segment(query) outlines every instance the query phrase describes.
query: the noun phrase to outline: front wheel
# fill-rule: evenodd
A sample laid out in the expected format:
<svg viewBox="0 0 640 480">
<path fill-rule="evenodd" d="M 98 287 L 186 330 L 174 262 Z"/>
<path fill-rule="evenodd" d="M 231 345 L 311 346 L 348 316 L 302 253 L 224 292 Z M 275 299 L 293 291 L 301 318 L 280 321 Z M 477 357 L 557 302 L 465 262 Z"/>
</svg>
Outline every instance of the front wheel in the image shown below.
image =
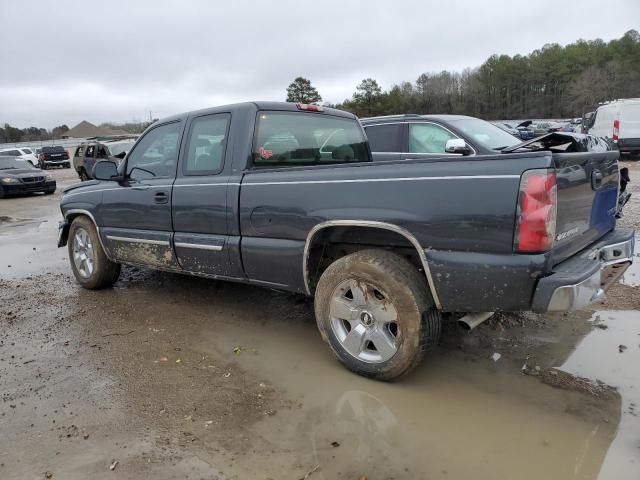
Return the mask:
<svg viewBox="0 0 640 480">
<path fill-rule="evenodd" d="M 392 380 L 408 373 L 420 363 L 425 352 L 437 344 L 440 336 L 441 322 L 440 314 L 433 306 L 425 278 L 411 262 L 392 252 L 381 250 L 364 250 L 340 258 L 328 267 L 319 280 L 315 295 L 315 311 L 318 328 L 336 356 L 347 368 L 361 375 L 382 380 Z"/>
<path fill-rule="evenodd" d="M 81 216 L 73 220 L 69 231 L 68 252 L 71 266 L 76 280 L 86 289 L 98 289 L 108 287 L 117 281 L 120 273 L 121 265 L 110 261 L 103 250 L 95 227 L 89 218 Z"/>
</svg>

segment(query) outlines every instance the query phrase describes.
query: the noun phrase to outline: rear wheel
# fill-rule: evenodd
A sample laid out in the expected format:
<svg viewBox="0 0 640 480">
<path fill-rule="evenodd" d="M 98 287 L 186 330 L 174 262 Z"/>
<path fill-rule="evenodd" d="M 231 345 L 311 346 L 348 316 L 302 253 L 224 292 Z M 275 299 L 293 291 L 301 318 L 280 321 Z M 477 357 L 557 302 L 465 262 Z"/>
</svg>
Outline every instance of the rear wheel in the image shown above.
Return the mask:
<svg viewBox="0 0 640 480">
<path fill-rule="evenodd" d="M 91 220 L 84 216 L 79 216 L 72 222 L 69 233 L 68 248 L 69 258 L 73 273 L 77 280 L 86 289 L 98 289 L 111 286 L 117 281 L 120 273 L 121 265 L 110 261 L 101 246 L 96 229 Z"/>
<path fill-rule="evenodd" d="M 89 179 L 89 177 L 84 169 L 82 169 L 79 174 L 81 181 L 88 181 Z"/>
<path fill-rule="evenodd" d="M 425 351 L 436 345 L 439 339 L 441 319 L 440 314 L 433 306 L 424 276 L 406 259 L 392 252 L 381 250 L 364 250 L 339 259 L 327 268 L 320 279 L 315 293 L 315 309 L 318 328 L 338 359 L 348 368 L 361 375 L 382 380 L 391 380 L 406 374 L 420 363 Z"/>
</svg>

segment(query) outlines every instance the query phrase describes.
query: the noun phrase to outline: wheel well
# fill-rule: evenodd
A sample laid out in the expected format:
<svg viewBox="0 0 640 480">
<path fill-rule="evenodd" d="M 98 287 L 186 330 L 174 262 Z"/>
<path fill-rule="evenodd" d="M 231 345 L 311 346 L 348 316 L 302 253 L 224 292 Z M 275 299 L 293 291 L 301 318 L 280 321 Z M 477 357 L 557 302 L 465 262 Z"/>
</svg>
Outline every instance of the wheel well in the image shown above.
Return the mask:
<svg viewBox="0 0 640 480">
<path fill-rule="evenodd" d="M 317 283 L 325 269 L 336 260 L 357 251 L 372 248 L 378 248 L 393 251 L 409 260 L 422 273 L 424 269 L 420 257 L 415 247 L 410 240 L 400 233 L 382 228 L 361 226 L 334 226 L 324 228 L 315 234 L 307 247 L 306 271 L 309 293 L 314 294 Z"/>
<path fill-rule="evenodd" d="M 58 246 L 59 247 L 65 246 L 67 244 L 70 228 L 71 225 L 76 218 L 83 216 L 87 218 L 95 225 L 94 220 L 88 215 L 82 212 L 76 212 L 68 214 L 65 218 L 66 221 L 63 230 Z"/>
</svg>

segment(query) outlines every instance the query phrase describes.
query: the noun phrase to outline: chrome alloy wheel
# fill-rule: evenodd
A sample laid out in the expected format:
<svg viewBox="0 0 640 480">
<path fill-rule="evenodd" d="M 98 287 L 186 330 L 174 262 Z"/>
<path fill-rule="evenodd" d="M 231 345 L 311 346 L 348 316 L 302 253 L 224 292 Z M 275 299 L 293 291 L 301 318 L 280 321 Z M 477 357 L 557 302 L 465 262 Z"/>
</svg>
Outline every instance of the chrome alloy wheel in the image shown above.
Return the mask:
<svg viewBox="0 0 640 480">
<path fill-rule="evenodd" d="M 400 336 L 397 311 L 386 294 L 379 288 L 367 282 L 360 280 L 349 279 L 344 281 L 337 286 L 331 298 L 330 311 L 330 320 L 333 331 L 341 345 L 348 353 L 359 360 L 369 363 L 380 363 L 388 361 L 397 353 Z"/>
<path fill-rule="evenodd" d="M 84 228 L 78 228 L 75 232 L 73 240 L 73 245 L 72 249 L 73 255 L 73 261 L 77 271 L 84 278 L 89 278 L 94 270 L 94 260 L 95 256 L 94 247 L 92 243 L 91 238 L 88 233 Z"/>
</svg>

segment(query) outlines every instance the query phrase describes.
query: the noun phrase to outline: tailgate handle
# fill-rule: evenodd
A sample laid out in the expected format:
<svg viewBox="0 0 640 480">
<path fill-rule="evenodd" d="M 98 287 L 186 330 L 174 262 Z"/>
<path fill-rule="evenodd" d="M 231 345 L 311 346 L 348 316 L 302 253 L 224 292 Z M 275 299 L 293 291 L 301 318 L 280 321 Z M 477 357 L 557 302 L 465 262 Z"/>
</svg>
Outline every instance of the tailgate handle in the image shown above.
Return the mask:
<svg viewBox="0 0 640 480">
<path fill-rule="evenodd" d="M 597 190 L 601 185 L 602 183 L 603 177 L 602 173 L 598 170 L 594 170 L 591 175 L 591 185 L 593 190 Z"/>
</svg>

